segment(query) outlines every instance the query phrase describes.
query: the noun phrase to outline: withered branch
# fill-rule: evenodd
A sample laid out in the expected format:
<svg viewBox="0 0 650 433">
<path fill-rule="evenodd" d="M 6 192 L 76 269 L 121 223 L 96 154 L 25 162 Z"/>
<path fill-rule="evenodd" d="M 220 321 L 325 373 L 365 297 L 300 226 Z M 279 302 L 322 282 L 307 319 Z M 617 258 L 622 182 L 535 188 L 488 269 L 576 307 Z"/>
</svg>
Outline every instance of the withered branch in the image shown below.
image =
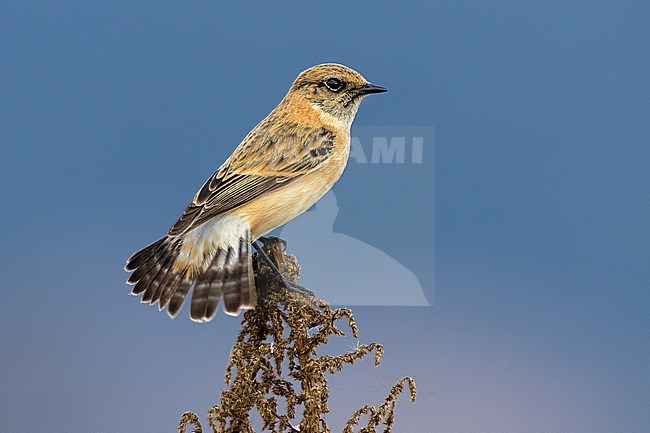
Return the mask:
<svg viewBox="0 0 650 433">
<path fill-rule="evenodd" d="M 274 271 L 256 253 L 253 257 L 256 283 L 261 301 L 258 307 L 245 313 L 237 340 L 232 349 L 225 375 L 226 389 L 222 390 L 219 404 L 212 407 L 208 414 L 209 428 L 216 433 L 251 433 L 255 432 L 250 416 L 254 409 L 262 420 L 261 430 L 274 433 L 289 432 L 330 432 L 325 417 L 329 410 L 328 404 L 329 393 L 327 375 L 337 373 L 347 364 L 351 364 L 374 352 L 374 363 L 378 366 L 384 349 L 379 343 L 362 344 L 351 351 L 337 356 L 318 355 L 319 347 L 328 343 L 329 337 L 346 335 L 338 323 L 344 320 L 354 337 L 358 338 L 358 328 L 351 311 L 344 308 L 332 310 L 324 300 L 288 292 Z M 366 425 L 357 430 L 361 433 L 374 433 L 381 424 L 386 432 L 390 432 L 394 421 L 395 403 L 405 384 L 408 384 L 411 400 L 415 401 L 415 382 L 409 377 L 405 377 L 393 385 L 388 396 L 379 407 L 365 405 L 355 412 L 342 433 L 353 433 L 363 414 L 368 416 Z M 285 243 L 276 237 L 264 240 L 264 250 L 280 271 L 291 281 L 297 284 L 300 274 L 300 265 L 294 256 L 285 252 Z M 188 425 L 194 425 L 193 433 L 202 433 L 202 427 L 196 414 L 187 411 L 182 417 L 178 429 L 180 433 L 185 433 Z"/>
</svg>

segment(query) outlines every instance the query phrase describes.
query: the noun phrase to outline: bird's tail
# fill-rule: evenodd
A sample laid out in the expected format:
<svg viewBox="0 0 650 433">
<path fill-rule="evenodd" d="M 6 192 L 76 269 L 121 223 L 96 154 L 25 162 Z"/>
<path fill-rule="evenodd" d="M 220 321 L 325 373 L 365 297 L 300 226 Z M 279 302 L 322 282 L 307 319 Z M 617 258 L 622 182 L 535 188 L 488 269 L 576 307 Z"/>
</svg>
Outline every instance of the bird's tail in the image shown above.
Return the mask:
<svg viewBox="0 0 650 433">
<path fill-rule="evenodd" d="M 202 322 L 210 321 L 215 315 L 220 298 L 223 297 L 223 307 L 226 314 L 237 315 L 241 308 L 251 308 L 255 306 L 256 300 L 251 261 L 249 254 L 250 242 L 250 234 L 240 238 L 238 245 L 218 249 L 205 270 L 197 275 L 176 270 L 174 265 L 179 257 L 183 243 L 183 237 L 167 236 L 135 253 L 128 260 L 124 269 L 132 273 L 126 283 L 134 286 L 131 292 L 134 296 L 143 294 L 141 302 L 153 305 L 158 301 L 160 311 L 166 307 L 169 315 L 173 318 L 178 314 L 190 289 L 194 287 L 191 303 L 190 314 L 192 320 Z"/>
<path fill-rule="evenodd" d="M 200 322 L 210 321 L 215 316 L 220 297 L 223 297 L 223 310 L 230 315 L 237 315 L 240 308 L 250 308 L 256 306 L 256 295 L 253 280 L 253 274 L 251 260 L 249 253 L 251 239 L 248 232 L 245 237 L 240 237 L 238 245 L 219 248 L 207 269 L 196 281 L 191 301 L 190 316 L 192 320 Z"/>
</svg>

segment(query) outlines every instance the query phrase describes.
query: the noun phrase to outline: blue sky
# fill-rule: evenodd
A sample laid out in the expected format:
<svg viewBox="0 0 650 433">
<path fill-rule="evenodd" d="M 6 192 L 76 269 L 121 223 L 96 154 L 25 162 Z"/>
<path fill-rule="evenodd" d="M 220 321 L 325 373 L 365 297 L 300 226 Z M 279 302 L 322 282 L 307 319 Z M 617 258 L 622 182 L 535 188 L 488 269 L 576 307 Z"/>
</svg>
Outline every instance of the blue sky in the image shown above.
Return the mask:
<svg viewBox="0 0 650 433">
<path fill-rule="evenodd" d="M 333 61 L 349 65 L 391 91 L 363 103 L 355 124 L 362 126 L 435 127 L 435 160 L 429 159 L 431 198 L 436 217 L 418 210 L 424 191 L 387 168 L 365 175 L 366 166 L 352 165 L 340 182 L 338 230 L 395 254 L 414 271 L 435 269 L 435 300 L 432 307 L 355 307 L 363 342 L 381 340 L 387 353 L 380 369 L 364 362 L 332 381 L 332 425 L 339 426 L 361 403 L 379 402 L 391 382 L 408 373 L 417 379 L 418 403 L 399 402 L 397 426 L 404 431 L 524 433 L 649 432 L 650 367 L 650 173 L 650 6 L 640 2 L 364 2 L 222 4 L 215 2 L 5 2 L 0 7 L 0 147 L 2 314 L 0 318 L 0 417 L 7 432 L 171 431 L 184 410 L 195 410 L 203 417 L 222 389 L 222 371 L 240 322 L 224 315 L 201 327 L 182 316 L 173 321 L 129 297 L 122 265 L 131 252 L 163 235 L 201 184 L 253 126 L 277 104 L 298 72 L 314 64 Z M 394 185 L 383 195 L 353 193 L 356 185 Z M 434 233 L 436 251 L 422 249 L 416 233 Z M 345 338 L 331 349 L 344 350 L 354 342 Z M 405 204 L 379 216 L 372 210 L 390 208 L 392 203 Z"/>
</svg>

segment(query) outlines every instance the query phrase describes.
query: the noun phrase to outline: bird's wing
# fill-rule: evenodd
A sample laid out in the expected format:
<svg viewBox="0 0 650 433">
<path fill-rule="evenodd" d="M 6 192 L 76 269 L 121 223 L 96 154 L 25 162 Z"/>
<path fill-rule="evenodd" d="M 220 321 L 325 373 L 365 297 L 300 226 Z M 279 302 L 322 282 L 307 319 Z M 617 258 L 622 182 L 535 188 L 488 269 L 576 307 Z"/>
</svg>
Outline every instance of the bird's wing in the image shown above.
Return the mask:
<svg viewBox="0 0 650 433">
<path fill-rule="evenodd" d="M 262 194 L 275 190 L 312 171 L 329 158 L 333 151 L 334 143 L 334 133 L 324 127 L 310 127 L 293 124 L 288 124 L 274 130 L 274 134 L 259 134 L 257 128 L 249 134 L 231 156 L 204 184 L 179 219 L 170 229 L 168 234 L 172 236 L 179 235 L 197 227 L 216 216 L 249 202 Z"/>
</svg>

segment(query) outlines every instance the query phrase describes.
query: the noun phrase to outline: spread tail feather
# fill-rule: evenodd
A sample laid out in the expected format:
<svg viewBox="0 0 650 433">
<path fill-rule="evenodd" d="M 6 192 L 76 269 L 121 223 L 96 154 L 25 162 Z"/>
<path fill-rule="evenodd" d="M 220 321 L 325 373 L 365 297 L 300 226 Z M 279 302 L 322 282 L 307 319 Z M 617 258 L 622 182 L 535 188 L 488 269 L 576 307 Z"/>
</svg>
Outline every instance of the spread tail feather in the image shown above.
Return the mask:
<svg viewBox="0 0 650 433">
<path fill-rule="evenodd" d="M 166 236 L 132 255 L 127 262 L 125 269 L 132 272 L 126 283 L 134 285 L 131 293 L 135 295 L 143 294 L 141 302 L 153 304 L 160 301 L 167 292 L 173 292 L 180 286 L 189 282 L 188 278 L 173 272 L 173 266 L 179 254 L 182 243 L 181 239 Z M 165 306 L 161 302 L 161 307 Z"/>
<path fill-rule="evenodd" d="M 238 315 L 240 309 L 254 307 L 256 302 L 254 284 L 252 280 L 252 270 L 251 259 L 249 255 L 250 241 L 250 233 L 248 232 L 240 238 L 238 247 L 229 246 L 218 250 L 206 271 L 197 279 L 192 296 L 190 311 L 190 316 L 192 320 L 199 322 L 209 321 L 215 316 L 220 298 L 223 298 L 223 310 L 230 315 Z"/>
<path fill-rule="evenodd" d="M 134 285 L 131 294 L 142 295 L 141 302 L 153 305 L 158 302 L 160 310 L 167 308 L 167 313 L 173 318 L 178 314 L 192 286 L 194 287 L 191 301 L 190 316 L 194 321 L 203 322 L 209 321 L 215 316 L 220 298 L 223 298 L 223 310 L 230 315 L 237 315 L 242 308 L 253 308 L 256 304 L 256 299 L 251 260 L 249 253 L 251 239 L 248 231 L 240 238 L 238 245 L 218 249 L 209 266 L 197 278 L 173 269 L 183 246 L 183 237 L 167 236 L 133 254 L 127 262 L 125 269 L 132 272 L 126 284 Z"/>
</svg>

